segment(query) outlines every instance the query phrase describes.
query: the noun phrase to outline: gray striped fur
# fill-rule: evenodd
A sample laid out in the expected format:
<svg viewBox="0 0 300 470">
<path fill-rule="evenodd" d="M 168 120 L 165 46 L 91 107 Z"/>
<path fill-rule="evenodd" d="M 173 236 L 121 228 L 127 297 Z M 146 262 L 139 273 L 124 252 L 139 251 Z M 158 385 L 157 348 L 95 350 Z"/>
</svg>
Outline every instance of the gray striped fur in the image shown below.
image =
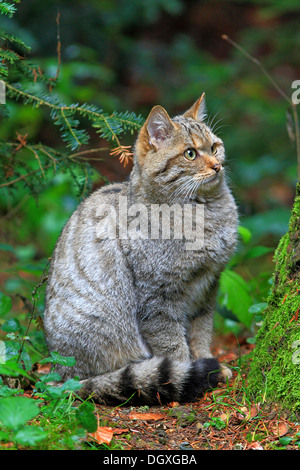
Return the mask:
<svg viewBox="0 0 300 470">
<path fill-rule="evenodd" d="M 210 348 L 212 336 L 214 311 L 219 277 L 234 250 L 236 242 L 237 214 L 235 202 L 228 188 L 223 170 L 210 182 L 214 162 L 224 164 L 225 156 L 223 144 L 202 121 L 199 109 L 203 112 L 203 103 L 198 101 L 188 112 L 171 120 L 161 106 L 153 109 L 140 132 L 136 143 L 133 169 L 128 182 L 106 186 L 96 191 L 77 208 L 64 228 L 53 253 L 48 280 L 44 323 L 49 351 L 57 351 L 64 356 L 76 356 L 76 365 L 71 368 L 58 365 L 56 370 L 64 380 L 78 375 L 83 383 L 82 396 L 92 395 L 101 403 L 121 402 L 133 397 L 147 403 L 177 400 L 193 400 L 229 373 L 211 356 Z M 127 197 L 128 205 L 141 203 L 150 210 L 152 204 L 204 204 L 204 246 L 199 250 L 186 250 L 185 239 L 134 239 L 133 235 L 127 238 L 103 239 L 99 236 L 104 219 L 99 216 L 99 205 L 106 203 L 118 210 L 120 197 Z M 194 162 L 187 161 L 183 156 L 184 149 L 194 147 L 196 142 L 198 155 Z M 212 144 L 217 146 L 216 154 L 212 154 Z M 189 179 L 196 182 L 192 191 Z"/>
</svg>

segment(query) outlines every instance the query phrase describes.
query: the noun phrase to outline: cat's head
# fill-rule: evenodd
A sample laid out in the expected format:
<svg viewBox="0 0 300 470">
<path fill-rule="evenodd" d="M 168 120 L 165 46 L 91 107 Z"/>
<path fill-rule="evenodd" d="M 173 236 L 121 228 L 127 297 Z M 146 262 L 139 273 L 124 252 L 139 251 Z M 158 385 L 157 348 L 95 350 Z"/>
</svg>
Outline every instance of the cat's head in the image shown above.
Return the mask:
<svg viewBox="0 0 300 470">
<path fill-rule="evenodd" d="M 138 136 L 135 149 L 135 158 L 143 184 L 156 191 L 172 196 L 173 200 L 185 200 L 195 198 L 196 193 L 211 191 L 220 183 L 223 177 L 223 165 L 225 157 L 223 141 L 215 135 L 205 123 L 205 99 L 204 94 L 182 115 L 170 118 L 166 110 L 160 106 L 155 106 L 151 111 Z"/>
</svg>

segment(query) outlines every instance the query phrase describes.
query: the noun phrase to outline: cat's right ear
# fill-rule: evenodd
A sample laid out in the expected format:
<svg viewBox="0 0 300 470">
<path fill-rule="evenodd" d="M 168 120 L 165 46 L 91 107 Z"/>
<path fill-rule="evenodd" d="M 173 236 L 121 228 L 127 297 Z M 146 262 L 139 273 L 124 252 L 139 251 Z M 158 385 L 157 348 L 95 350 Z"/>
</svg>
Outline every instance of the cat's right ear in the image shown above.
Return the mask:
<svg viewBox="0 0 300 470">
<path fill-rule="evenodd" d="M 157 149 L 165 145 L 166 141 L 171 137 L 175 129 L 175 124 L 171 120 L 166 110 L 161 106 L 158 105 L 152 108 L 146 121 L 145 126 L 148 134 L 149 144 Z"/>
</svg>

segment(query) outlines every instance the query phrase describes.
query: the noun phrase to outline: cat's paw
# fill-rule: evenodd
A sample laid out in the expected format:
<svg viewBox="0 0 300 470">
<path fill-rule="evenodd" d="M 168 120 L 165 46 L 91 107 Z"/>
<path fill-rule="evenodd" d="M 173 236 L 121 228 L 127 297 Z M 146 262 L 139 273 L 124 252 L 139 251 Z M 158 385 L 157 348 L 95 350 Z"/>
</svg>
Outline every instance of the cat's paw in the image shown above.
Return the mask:
<svg viewBox="0 0 300 470">
<path fill-rule="evenodd" d="M 220 381 L 225 382 L 231 379 L 233 374 L 232 375 L 232 371 L 226 365 L 222 364 L 221 363 L 220 377 Z"/>
</svg>

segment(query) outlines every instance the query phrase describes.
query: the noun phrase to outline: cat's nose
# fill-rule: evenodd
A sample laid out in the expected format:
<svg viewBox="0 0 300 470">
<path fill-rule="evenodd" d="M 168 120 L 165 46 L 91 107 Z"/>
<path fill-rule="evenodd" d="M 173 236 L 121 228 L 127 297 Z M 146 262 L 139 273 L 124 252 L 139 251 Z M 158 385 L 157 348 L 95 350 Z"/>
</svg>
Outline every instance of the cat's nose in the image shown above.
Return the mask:
<svg viewBox="0 0 300 470">
<path fill-rule="evenodd" d="M 221 164 L 219 163 L 217 163 L 213 165 L 212 168 L 214 170 L 218 173 L 219 172 L 221 168 Z"/>
</svg>

